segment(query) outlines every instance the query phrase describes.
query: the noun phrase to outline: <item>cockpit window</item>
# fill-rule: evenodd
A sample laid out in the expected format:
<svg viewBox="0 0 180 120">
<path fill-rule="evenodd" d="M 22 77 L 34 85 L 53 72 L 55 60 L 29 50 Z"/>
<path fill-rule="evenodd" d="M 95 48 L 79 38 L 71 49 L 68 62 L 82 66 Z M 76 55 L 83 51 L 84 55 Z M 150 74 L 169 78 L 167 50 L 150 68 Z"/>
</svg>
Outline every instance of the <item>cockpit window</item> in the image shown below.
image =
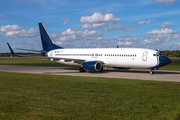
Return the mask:
<svg viewBox="0 0 180 120">
<path fill-rule="evenodd" d="M 159 54 L 160 56 L 164 56 L 160 51 Z"/>
<path fill-rule="evenodd" d="M 153 54 L 153 56 L 162 56 L 164 55 L 160 52 L 155 53 L 157 54 Z"/>
</svg>

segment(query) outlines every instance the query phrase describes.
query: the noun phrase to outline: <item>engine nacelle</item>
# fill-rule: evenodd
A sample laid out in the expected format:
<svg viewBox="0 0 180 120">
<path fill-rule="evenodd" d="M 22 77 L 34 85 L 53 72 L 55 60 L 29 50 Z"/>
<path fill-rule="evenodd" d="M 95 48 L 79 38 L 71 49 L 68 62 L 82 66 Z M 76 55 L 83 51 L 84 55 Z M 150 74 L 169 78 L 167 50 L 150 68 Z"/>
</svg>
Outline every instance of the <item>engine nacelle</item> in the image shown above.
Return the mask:
<svg viewBox="0 0 180 120">
<path fill-rule="evenodd" d="M 85 62 L 82 64 L 82 68 L 85 70 L 90 70 L 101 71 L 102 67 L 103 67 L 101 63 L 98 61 L 88 61 L 90 62 Z"/>
</svg>

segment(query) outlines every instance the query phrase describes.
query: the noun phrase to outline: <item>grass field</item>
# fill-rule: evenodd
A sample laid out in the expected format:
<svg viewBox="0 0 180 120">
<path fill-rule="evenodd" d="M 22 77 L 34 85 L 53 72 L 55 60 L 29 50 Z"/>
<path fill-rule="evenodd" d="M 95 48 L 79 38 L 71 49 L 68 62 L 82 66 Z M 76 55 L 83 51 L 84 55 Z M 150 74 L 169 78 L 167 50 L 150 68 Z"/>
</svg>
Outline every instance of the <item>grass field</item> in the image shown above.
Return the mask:
<svg viewBox="0 0 180 120">
<path fill-rule="evenodd" d="M 11 59 L 12 58 L 6 57 L 0 57 L 0 64 L 3 65 L 17 65 L 32 66 L 45 66 L 60 67 L 78 67 L 80 66 L 75 66 L 62 64 L 55 62 L 53 62 L 49 60 L 46 58 L 38 58 L 22 57 L 15 57 Z M 172 63 L 168 65 L 161 68 L 163 70 L 178 70 L 179 72 L 180 68 L 180 58 L 173 58 L 172 61 Z"/>
<path fill-rule="evenodd" d="M 16 65 L 31 66 L 42 66 L 57 67 L 80 67 L 78 66 L 67 65 L 51 61 L 46 58 L 29 57 L 12 57 L 14 58 L 6 57 L 0 57 L 0 65 Z"/>
<path fill-rule="evenodd" d="M 129 119 L 140 120 L 144 119 L 155 120 L 180 120 L 180 83 L 170 82 L 146 81 L 137 80 L 102 78 L 76 77 L 68 76 L 44 75 L 31 74 L 11 73 L 0 72 L 0 119 L 68 119 L 79 119 L 83 120 L 90 119 Z"/>
</svg>

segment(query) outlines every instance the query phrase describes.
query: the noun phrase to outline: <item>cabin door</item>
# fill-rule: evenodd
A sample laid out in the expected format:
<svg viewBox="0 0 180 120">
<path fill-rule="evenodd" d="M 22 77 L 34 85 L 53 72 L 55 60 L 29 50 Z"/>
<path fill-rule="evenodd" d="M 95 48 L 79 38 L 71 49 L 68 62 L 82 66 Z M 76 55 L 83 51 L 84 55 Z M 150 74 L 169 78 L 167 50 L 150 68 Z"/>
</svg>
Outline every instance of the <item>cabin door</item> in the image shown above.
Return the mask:
<svg viewBox="0 0 180 120">
<path fill-rule="evenodd" d="M 144 50 L 143 55 L 142 57 L 143 61 L 147 61 L 147 57 L 148 53 L 149 52 L 145 51 Z"/>
</svg>

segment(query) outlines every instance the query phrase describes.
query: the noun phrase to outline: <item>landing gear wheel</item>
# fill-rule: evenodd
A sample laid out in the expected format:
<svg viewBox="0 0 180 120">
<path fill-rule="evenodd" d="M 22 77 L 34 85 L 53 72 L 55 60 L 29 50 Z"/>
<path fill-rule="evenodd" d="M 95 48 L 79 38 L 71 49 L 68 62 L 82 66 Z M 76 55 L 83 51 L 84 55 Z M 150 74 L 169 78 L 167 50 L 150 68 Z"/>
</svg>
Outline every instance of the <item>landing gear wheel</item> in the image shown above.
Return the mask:
<svg viewBox="0 0 180 120">
<path fill-rule="evenodd" d="M 79 69 L 79 72 L 86 72 L 86 70 L 84 70 L 81 66 Z"/>
<path fill-rule="evenodd" d="M 103 71 L 103 67 L 102 67 L 100 71 Z"/>
<path fill-rule="evenodd" d="M 150 71 L 151 76 L 153 73 L 154 75 L 154 71 Z"/>
</svg>

